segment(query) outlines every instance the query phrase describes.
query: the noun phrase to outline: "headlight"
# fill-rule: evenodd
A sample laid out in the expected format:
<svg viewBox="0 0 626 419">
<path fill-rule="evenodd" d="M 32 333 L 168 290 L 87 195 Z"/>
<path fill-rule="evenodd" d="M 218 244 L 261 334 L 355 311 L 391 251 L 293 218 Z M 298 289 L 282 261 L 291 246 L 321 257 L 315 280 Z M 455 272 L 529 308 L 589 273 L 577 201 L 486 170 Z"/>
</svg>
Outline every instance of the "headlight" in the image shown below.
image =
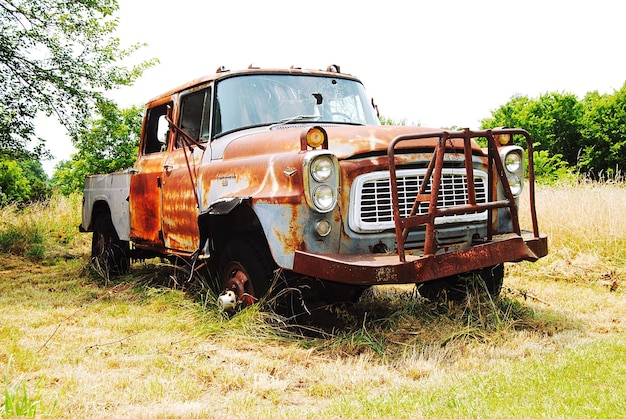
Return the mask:
<svg viewBox="0 0 626 419">
<path fill-rule="evenodd" d="M 517 153 L 516 152 L 512 152 L 508 154 L 507 154 L 505 158 L 505 166 L 508 172 L 516 172 L 520 169 L 522 162 L 521 156 Z"/>
<path fill-rule="evenodd" d="M 338 161 L 334 155 L 324 150 L 313 150 L 305 154 L 303 161 L 303 168 L 302 173 L 305 174 L 303 181 L 304 185 L 305 199 L 310 208 L 319 213 L 326 213 L 332 211 L 337 204 L 339 191 L 339 179 L 340 175 Z"/>
<path fill-rule="evenodd" d="M 335 202 L 334 197 L 333 189 L 326 184 L 318 186 L 314 191 L 313 196 L 313 201 L 316 207 L 321 210 L 324 211 L 331 209 Z"/>
<path fill-rule="evenodd" d="M 510 186 L 511 193 L 515 196 L 519 195 L 521 192 L 522 187 L 522 183 L 519 177 L 517 176 L 512 176 L 508 177 L 509 186 Z"/>
<path fill-rule="evenodd" d="M 311 176 L 318 182 L 325 182 L 329 179 L 333 172 L 334 165 L 332 160 L 329 156 L 325 155 L 317 158 L 312 162 L 310 168 Z"/>
<path fill-rule="evenodd" d="M 506 176 L 512 193 L 516 199 L 522 193 L 524 181 L 524 159 L 523 161 L 524 152 L 522 148 L 516 145 L 511 145 L 509 146 L 504 146 L 499 148 L 500 157 L 505 170 Z M 500 198 L 504 197 L 502 189 L 497 193 Z"/>
</svg>

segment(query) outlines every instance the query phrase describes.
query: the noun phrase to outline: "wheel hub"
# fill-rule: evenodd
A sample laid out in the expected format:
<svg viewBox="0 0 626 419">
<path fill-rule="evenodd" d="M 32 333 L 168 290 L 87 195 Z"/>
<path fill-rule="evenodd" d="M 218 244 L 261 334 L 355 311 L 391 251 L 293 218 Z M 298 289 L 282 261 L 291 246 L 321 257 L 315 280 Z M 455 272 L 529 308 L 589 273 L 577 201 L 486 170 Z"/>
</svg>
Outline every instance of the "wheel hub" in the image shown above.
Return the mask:
<svg viewBox="0 0 626 419">
<path fill-rule="evenodd" d="M 218 298 L 218 304 L 223 311 L 234 311 L 238 306 L 243 307 L 247 307 L 255 303 L 256 299 L 253 294 L 252 285 L 248 276 L 242 269 L 237 266 L 230 266 L 225 270 L 227 280 L 224 289 Z"/>
</svg>

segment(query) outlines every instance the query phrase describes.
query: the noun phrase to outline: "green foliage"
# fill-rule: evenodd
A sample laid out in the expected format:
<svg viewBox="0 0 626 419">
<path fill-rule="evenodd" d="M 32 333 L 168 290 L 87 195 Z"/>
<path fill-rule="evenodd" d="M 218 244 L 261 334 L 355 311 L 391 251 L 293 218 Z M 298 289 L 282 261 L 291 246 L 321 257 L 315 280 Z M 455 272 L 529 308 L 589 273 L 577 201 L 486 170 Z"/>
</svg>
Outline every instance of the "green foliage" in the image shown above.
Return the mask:
<svg viewBox="0 0 626 419">
<path fill-rule="evenodd" d="M 18 201 L 23 201 L 27 200 L 30 190 L 30 186 L 20 167 L 16 161 L 12 160 L 4 160 L 0 162 L 0 204 L 5 204 L 13 200 Z"/>
<path fill-rule="evenodd" d="M 534 140 L 541 142 L 538 150 L 545 150 L 551 155 L 560 155 L 570 165 L 576 165 L 581 135 L 580 130 L 580 123 L 583 112 L 582 105 L 574 94 L 566 93 L 559 93 L 554 92 L 542 94 L 538 99 L 530 99 L 525 96 L 514 96 L 509 102 L 492 112 L 492 117 L 480 121 L 483 129 L 492 128 L 500 126 L 522 128 L 528 131 Z M 525 141 L 517 144 L 526 147 Z"/>
<path fill-rule="evenodd" d="M 573 182 L 577 177 L 573 168 L 564 161 L 561 154 L 550 155 L 547 150 L 540 150 L 533 153 L 535 179 L 536 179 L 538 183 L 552 185 L 561 182 Z M 526 153 L 526 161 L 528 161 Z"/>
<path fill-rule="evenodd" d="M 137 106 L 124 109 L 119 109 L 115 103 L 108 101 L 103 101 L 98 104 L 99 119 L 90 120 L 87 127 L 80 132 L 75 143 L 78 152 L 71 156 L 70 160 L 61 162 L 57 165 L 51 181 L 52 187 L 66 195 L 76 191 L 82 191 L 84 184 L 84 176 L 93 174 L 114 172 L 131 167 L 135 163 L 142 122 L 142 108 Z"/>
<path fill-rule="evenodd" d="M 514 96 L 509 102 L 492 112 L 492 116 L 483 120 L 481 124 L 483 129 L 501 126 L 525 128 L 535 140 L 539 142 L 537 161 L 543 164 L 536 171 L 540 178 L 545 174 L 548 182 L 559 176 L 571 177 L 574 172 L 579 172 L 588 176 L 613 179 L 620 176 L 622 168 L 626 166 L 626 82 L 621 89 L 611 94 L 588 93 L 582 101 L 578 100 L 574 94 L 553 92 L 543 94 L 538 98 L 529 98 L 525 96 Z M 518 142 L 522 147 L 526 145 Z"/>
<path fill-rule="evenodd" d="M 580 166 L 587 173 L 600 177 L 612 178 L 626 166 L 626 82 L 621 89 L 611 94 L 600 95 L 597 91 L 588 93 L 583 100 L 585 111 L 582 124 L 583 152 L 580 159 Z"/>
<path fill-rule="evenodd" d="M 143 45 L 134 45 L 126 49 L 122 48 L 119 39 L 113 36 L 118 24 L 114 14 L 118 9 L 117 0 L 68 1 L 64 0 L 0 0 L 0 151 L 26 151 L 34 137 L 34 119 L 38 114 L 55 115 L 68 130 L 73 139 L 79 133 L 89 115 L 94 104 L 102 98 L 102 92 L 123 85 L 129 85 L 142 74 L 143 70 L 154 64 L 155 60 L 143 62 L 131 68 L 116 65 Z M 43 154 L 43 144 L 41 140 L 34 152 Z"/>
<path fill-rule="evenodd" d="M 37 160 L 30 158 L 15 159 L 8 156 L 0 157 L 0 207 L 12 203 L 23 203 L 36 201 L 46 199 L 49 195 L 49 190 L 47 186 L 47 177 L 42 168 L 41 163 Z"/>
</svg>

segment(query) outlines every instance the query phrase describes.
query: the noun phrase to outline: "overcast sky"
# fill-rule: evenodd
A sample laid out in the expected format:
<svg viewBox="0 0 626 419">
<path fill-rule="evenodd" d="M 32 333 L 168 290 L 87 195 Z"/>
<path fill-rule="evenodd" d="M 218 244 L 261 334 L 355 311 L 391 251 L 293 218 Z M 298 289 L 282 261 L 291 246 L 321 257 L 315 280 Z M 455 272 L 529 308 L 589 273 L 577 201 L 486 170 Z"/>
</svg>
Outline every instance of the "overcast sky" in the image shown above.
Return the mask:
<svg viewBox="0 0 626 419">
<path fill-rule="evenodd" d="M 581 99 L 590 90 L 608 94 L 622 87 L 626 79 L 626 55 L 623 50 L 626 39 L 626 3 L 619 0 L 572 1 L 420 0 L 351 1 L 323 0 L 304 2 L 289 0 L 242 1 L 152 0 L 119 0 L 119 25 L 117 34 L 124 45 L 145 41 L 149 45 L 134 56 L 134 61 L 154 57 L 161 61 L 132 86 L 109 94 L 123 107 L 142 104 L 157 95 L 197 77 L 213 73 L 220 65 L 235 70 L 252 64 L 263 67 L 299 67 L 324 70 L 329 64 L 339 64 L 342 71 L 358 76 L 378 105 L 382 115 L 431 127 L 455 126 L 477 128 L 481 120 L 516 94 L 536 97 L 545 92 L 556 91 L 576 93 Z M 66 159 L 72 149 L 59 141 L 48 141 L 57 158 Z"/>
</svg>

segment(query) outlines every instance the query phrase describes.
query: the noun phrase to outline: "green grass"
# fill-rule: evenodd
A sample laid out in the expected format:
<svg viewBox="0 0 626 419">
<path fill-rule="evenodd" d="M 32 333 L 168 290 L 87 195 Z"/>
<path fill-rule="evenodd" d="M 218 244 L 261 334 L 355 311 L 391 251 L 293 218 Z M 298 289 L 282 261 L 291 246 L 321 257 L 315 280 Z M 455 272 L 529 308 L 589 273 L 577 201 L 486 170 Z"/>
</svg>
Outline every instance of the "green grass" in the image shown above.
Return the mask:
<svg viewBox="0 0 626 419">
<path fill-rule="evenodd" d="M 155 269 L 134 267 L 134 283 L 118 282 L 103 286 L 83 274 L 79 261 L 44 268 L 46 273 L 15 275 L 10 283 L 3 276 L 0 308 L 0 361 L 11 364 L 5 382 L 9 409 L 37 409 L 38 416 L 89 417 L 153 415 L 174 416 L 210 415 L 214 407 L 235 416 L 284 417 L 482 417 L 486 416 L 569 417 L 594 411 L 599 417 L 619 414 L 621 399 L 604 394 L 609 389 L 624 395 L 624 335 L 614 331 L 600 339 L 587 333 L 589 319 L 579 319 L 556 307 L 530 304 L 521 297 L 507 296 L 491 306 L 482 303 L 448 304 L 420 303 L 401 290 L 381 290 L 356 310 L 341 308 L 345 327 L 322 337 L 306 338 L 274 324 L 272 316 L 254 307 L 227 319 L 212 307 L 178 290 L 163 287 L 154 282 Z M 557 291 L 566 296 L 573 285 L 559 281 Z M 592 284 L 599 299 L 613 296 Z"/>
<path fill-rule="evenodd" d="M 4 404 L 0 409 L 0 413 L 7 417 L 37 417 L 37 410 L 40 404 L 39 396 L 40 388 L 38 385 L 33 396 L 29 396 L 25 382 L 19 382 L 10 387 L 8 380 L 5 380 Z"/>
<path fill-rule="evenodd" d="M 458 375 L 454 374 L 445 380 L 431 383 L 408 383 L 389 393 L 377 394 L 367 391 L 342 397 L 321 412 L 321 417 L 370 418 L 384 417 L 391 418 L 426 417 L 436 418 L 481 417 L 506 418 L 516 417 L 535 418 L 582 418 L 599 417 L 614 418 L 626 416 L 626 365 L 623 361 L 626 354 L 626 338 L 622 335 L 617 339 L 603 339 L 525 360 L 510 362 L 499 362 L 486 372 Z"/>
</svg>

